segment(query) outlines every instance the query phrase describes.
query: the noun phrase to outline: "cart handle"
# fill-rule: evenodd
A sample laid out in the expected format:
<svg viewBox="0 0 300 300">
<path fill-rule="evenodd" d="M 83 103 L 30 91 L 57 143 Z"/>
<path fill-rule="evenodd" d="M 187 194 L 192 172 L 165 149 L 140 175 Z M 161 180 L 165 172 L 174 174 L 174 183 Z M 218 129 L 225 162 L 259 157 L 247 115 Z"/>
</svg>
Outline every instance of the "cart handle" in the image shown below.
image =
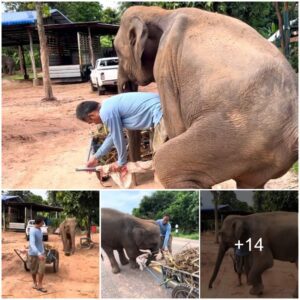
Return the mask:
<svg viewBox="0 0 300 300">
<path fill-rule="evenodd" d="M 26 261 L 22 258 L 17 249 L 14 249 L 14 251 L 23 262 L 24 263 L 26 263 Z"/>
</svg>

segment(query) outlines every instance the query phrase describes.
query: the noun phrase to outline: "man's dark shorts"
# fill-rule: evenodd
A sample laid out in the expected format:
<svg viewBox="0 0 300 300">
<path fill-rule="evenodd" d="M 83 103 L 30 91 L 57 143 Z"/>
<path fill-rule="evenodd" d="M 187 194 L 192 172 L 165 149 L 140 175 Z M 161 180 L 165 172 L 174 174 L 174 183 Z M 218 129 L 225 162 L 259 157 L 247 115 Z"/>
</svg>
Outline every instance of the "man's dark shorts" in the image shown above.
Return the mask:
<svg viewBox="0 0 300 300">
<path fill-rule="evenodd" d="M 38 256 L 29 256 L 30 266 L 31 275 L 32 274 L 42 274 L 42 276 L 45 272 L 45 260 L 40 260 Z"/>
</svg>

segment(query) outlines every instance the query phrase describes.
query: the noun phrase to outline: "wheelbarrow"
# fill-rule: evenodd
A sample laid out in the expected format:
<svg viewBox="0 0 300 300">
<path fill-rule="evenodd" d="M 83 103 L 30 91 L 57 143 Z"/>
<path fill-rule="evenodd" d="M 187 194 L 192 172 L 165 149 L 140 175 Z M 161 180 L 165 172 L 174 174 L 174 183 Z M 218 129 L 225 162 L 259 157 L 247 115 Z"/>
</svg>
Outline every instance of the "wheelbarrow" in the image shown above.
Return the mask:
<svg viewBox="0 0 300 300">
<path fill-rule="evenodd" d="M 50 248 L 45 248 L 45 260 L 46 264 L 52 264 L 53 272 L 56 273 L 58 272 L 59 268 L 59 253 L 56 249 Z M 17 255 L 22 261 L 23 262 L 25 271 L 30 271 L 30 263 L 28 251 L 27 250 L 25 255 L 24 256 L 24 251 L 18 249 L 14 249 L 14 251 Z"/>
<path fill-rule="evenodd" d="M 161 270 L 163 278 L 163 284 L 167 288 L 172 288 L 172 298 L 199 298 L 200 293 L 199 292 L 199 284 L 200 278 L 198 273 L 191 273 L 184 271 L 172 268 L 167 266 L 161 265 Z"/>
</svg>

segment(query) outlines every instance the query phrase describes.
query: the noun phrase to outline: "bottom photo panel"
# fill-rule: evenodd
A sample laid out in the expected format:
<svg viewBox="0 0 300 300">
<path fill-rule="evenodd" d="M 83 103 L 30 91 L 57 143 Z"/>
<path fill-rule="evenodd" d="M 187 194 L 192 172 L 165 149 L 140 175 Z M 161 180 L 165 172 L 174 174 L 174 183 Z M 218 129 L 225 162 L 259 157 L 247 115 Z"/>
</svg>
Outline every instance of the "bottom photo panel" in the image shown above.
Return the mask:
<svg viewBox="0 0 300 300">
<path fill-rule="evenodd" d="M 199 291 L 200 275 L 199 268 L 200 264 L 199 233 L 199 192 L 195 191 L 102 191 L 101 196 L 101 245 L 102 249 L 101 272 L 101 298 L 199 298 Z"/>
<path fill-rule="evenodd" d="M 269 298 L 287 298 L 298 297 L 298 271 L 297 267 L 298 257 L 298 191 L 201 191 L 201 198 L 201 298 L 254 298 L 258 297 Z"/>
<path fill-rule="evenodd" d="M 2 298 L 99 298 L 99 226 L 100 222 L 99 213 L 99 191 L 62 191 L 28 190 L 26 191 L 2 191 Z"/>
</svg>

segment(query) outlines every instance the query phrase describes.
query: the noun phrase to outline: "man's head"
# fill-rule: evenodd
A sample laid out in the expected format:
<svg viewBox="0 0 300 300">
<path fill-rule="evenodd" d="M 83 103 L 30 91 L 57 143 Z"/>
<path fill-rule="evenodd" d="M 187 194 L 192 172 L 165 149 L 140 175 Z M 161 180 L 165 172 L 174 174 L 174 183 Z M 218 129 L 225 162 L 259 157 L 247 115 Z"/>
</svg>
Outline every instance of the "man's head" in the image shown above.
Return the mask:
<svg viewBox="0 0 300 300">
<path fill-rule="evenodd" d="M 163 216 L 163 224 L 167 224 L 169 222 L 170 218 L 169 214 L 165 213 Z"/>
<path fill-rule="evenodd" d="M 99 112 L 100 106 L 101 108 L 100 103 L 99 103 L 95 101 L 84 101 L 79 104 L 76 109 L 76 117 L 80 120 L 81 120 L 90 124 L 98 124 L 102 123 Z"/>
<path fill-rule="evenodd" d="M 39 228 L 43 226 L 44 222 L 44 218 L 41 216 L 36 216 L 35 221 L 35 227 L 38 227 Z"/>
</svg>

